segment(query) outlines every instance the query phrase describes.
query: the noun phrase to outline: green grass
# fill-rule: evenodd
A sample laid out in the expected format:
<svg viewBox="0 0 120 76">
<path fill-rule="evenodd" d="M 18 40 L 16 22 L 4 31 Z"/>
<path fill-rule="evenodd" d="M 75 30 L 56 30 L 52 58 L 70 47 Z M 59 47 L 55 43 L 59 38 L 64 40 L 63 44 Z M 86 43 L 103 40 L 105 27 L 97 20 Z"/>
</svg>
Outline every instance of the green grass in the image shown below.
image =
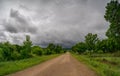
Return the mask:
<svg viewBox="0 0 120 76">
<path fill-rule="evenodd" d="M 17 72 L 15 71 L 19 71 L 32 66 L 35 65 L 36 65 L 47 60 L 54 58 L 60 55 L 56 54 L 55 55 L 51 55 L 45 56 L 35 57 L 27 59 L 20 60 L 16 61 L 10 61 L 4 62 L 0 62 L 0 76 L 6 75 L 12 73 Z"/>
<path fill-rule="evenodd" d="M 114 58 L 116 57 L 106 57 L 106 60 L 108 60 L 112 62 L 114 61 L 118 63 L 118 64 L 114 66 L 114 65 L 109 64 L 105 63 L 103 63 L 99 60 L 103 59 L 103 57 L 91 57 L 84 55 L 79 55 L 73 54 L 73 56 L 81 62 L 82 62 L 92 69 L 97 72 L 98 76 L 120 76 L 120 62 L 119 64 L 120 60 L 120 57 Z"/>
</svg>

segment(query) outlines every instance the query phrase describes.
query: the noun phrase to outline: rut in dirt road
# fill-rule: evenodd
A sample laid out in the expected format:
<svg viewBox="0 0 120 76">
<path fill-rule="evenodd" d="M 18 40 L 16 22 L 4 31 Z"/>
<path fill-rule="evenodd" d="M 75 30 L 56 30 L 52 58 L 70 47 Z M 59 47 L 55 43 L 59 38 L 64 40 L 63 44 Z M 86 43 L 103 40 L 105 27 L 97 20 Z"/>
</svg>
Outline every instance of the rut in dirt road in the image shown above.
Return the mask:
<svg viewBox="0 0 120 76">
<path fill-rule="evenodd" d="M 19 72 L 13 73 L 15 74 L 7 75 L 10 76 L 97 76 L 95 72 L 90 69 L 82 63 L 79 62 L 74 58 L 69 54 L 71 53 L 67 53 L 51 60 L 47 61 L 43 63 L 30 68 Z"/>
</svg>

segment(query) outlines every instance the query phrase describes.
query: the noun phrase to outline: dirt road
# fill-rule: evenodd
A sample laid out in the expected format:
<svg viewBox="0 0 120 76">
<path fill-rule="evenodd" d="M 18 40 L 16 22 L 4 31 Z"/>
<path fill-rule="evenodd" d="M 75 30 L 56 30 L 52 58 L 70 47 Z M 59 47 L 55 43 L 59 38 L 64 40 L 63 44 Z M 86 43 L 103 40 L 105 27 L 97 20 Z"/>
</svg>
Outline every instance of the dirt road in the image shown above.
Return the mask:
<svg viewBox="0 0 120 76">
<path fill-rule="evenodd" d="M 69 54 L 71 53 L 67 53 L 51 60 L 45 62 L 41 64 L 37 65 L 25 70 L 18 72 L 15 73 L 13 74 L 7 76 L 97 76 L 94 71 L 93 71 L 86 66 L 82 63 L 79 62 L 74 58 Z"/>
</svg>

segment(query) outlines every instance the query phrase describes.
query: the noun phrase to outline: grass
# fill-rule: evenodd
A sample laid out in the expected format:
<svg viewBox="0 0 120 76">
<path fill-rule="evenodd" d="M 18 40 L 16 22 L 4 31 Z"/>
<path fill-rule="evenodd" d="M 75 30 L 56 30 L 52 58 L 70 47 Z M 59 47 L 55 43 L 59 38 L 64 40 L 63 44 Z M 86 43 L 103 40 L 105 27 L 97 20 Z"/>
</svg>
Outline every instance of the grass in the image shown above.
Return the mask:
<svg viewBox="0 0 120 76">
<path fill-rule="evenodd" d="M 73 54 L 73 56 L 81 62 L 85 63 L 86 65 L 92 69 L 97 72 L 98 76 L 120 76 L 120 57 L 92 57 L 85 55 L 79 55 Z M 109 62 L 115 62 L 118 64 L 115 65 L 109 64 Z M 108 63 L 101 62 L 102 59 L 105 59 Z"/>
<path fill-rule="evenodd" d="M 35 65 L 36 65 L 45 61 L 53 58 L 59 56 L 58 54 L 54 54 L 56 55 L 51 55 L 45 56 L 35 57 L 27 59 L 20 60 L 16 61 L 10 61 L 4 62 L 0 62 L 0 76 L 3 76 L 8 74 L 13 73 L 17 71 L 19 71 L 32 66 Z"/>
</svg>

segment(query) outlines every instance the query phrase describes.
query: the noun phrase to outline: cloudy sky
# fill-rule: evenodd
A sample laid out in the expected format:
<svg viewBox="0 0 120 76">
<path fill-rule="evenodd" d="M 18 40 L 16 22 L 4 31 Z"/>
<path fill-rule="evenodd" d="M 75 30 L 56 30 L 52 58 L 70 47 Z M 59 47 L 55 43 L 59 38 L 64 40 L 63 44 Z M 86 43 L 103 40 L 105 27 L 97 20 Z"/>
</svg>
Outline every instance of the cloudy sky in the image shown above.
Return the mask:
<svg viewBox="0 0 120 76">
<path fill-rule="evenodd" d="M 42 46 L 44 46 L 51 42 L 59 44 L 61 44 L 64 46 L 69 47 L 79 41 L 83 41 L 84 40 L 84 36 L 88 33 L 97 33 L 100 39 L 106 38 L 105 37 L 105 32 L 107 31 L 108 27 L 109 24 L 106 22 L 104 18 L 105 8 L 106 4 L 111 0 L 0 0 L 0 42 L 7 41 L 11 41 L 9 42 L 14 43 L 21 44 L 25 39 L 25 35 L 30 35 L 32 40 L 33 44 L 38 44 Z"/>
</svg>

